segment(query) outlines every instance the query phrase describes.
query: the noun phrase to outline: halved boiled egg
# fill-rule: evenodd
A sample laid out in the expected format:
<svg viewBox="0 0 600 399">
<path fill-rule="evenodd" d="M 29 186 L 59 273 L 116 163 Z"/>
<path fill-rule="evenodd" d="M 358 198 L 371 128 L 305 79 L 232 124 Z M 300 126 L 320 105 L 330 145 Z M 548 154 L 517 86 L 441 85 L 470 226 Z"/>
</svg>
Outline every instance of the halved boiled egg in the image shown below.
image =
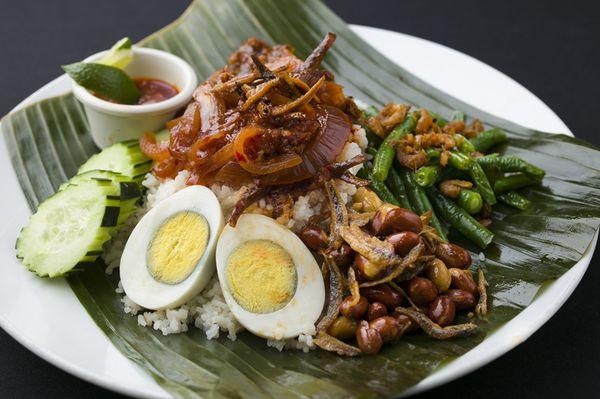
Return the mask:
<svg viewBox="0 0 600 399">
<path fill-rule="evenodd" d="M 295 337 L 302 333 L 313 330 L 314 326 L 322 311 L 325 300 L 325 289 L 321 271 L 311 252 L 295 234 L 271 218 L 256 214 L 244 214 L 239 219 L 235 228 L 226 225 L 217 243 L 216 254 L 217 273 L 225 299 L 234 316 L 247 330 L 261 337 L 279 339 Z"/>
<path fill-rule="evenodd" d="M 163 309 L 179 306 L 198 294 L 206 285 L 214 273 L 214 249 L 224 223 L 220 203 L 212 191 L 204 186 L 190 186 L 161 201 L 145 215 L 135 227 L 128 240 L 121 258 L 120 275 L 123 288 L 128 297 L 140 306 L 150 309 Z"/>
</svg>

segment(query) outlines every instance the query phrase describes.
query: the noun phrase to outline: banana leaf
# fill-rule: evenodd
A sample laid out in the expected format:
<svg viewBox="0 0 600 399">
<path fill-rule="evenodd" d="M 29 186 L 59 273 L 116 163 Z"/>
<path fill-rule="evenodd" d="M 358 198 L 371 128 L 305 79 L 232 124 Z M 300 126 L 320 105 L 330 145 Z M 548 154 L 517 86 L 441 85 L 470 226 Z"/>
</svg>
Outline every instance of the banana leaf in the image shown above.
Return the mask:
<svg viewBox="0 0 600 399">
<path fill-rule="evenodd" d="M 457 108 L 491 126 L 504 128 L 511 139 L 501 152 L 518 155 L 545 169 L 547 174 L 541 186 L 527 189 L 525 195 L 533 205 L 523 213 L 500 205 L 495 209 L 493 230 L 496 235 L 495 243 L 485 251 L 486 260 L 481 263 L 490 284 L 492 308 L 488 318 L 480 322 L 482 333 L 472 337 L 450 341 L 435 341 L 419 335 L 404 338 L 398 344 L 386 346 L 379 355 L 348 359 L 320 351 L 308 353 L 275 350 L 266 346 L 264 341 L 247 333 L 241 334 L 235 342 L 227 339 L 207 340 L 202 331 L 194 329 L 186 334 L 165 337 L 150 329 L 137 327 L 135 318 L 124 314 L 115 287 L 115 278 L 105 274 L 101 264 L 68 277 L 69 284 L 91 317 L 123 354 L 141 366 L 165 389 L 176 397 L 325 397 L 390 397 L 401 393 L 427 376 L 442 364 L 464 353 L 482 341 L 487 333 L 514 317 L 532 301 L 540 287 L 562 275 L 579 260 L 592 240 L 600 222 L 600 152 L 592 145 L 566 135 L 552 135 L 519 126 L 485 113 L 432 87 L 390 61 L 359 38 L 340 19 L 318 0 L 196 0 L 177 21 L 142 41 L 141 45 L 168 51 L 190 61 L 201 80 L 224 65 L 229 54 L 249 37 L 254 36 L 272 43 L 291 43 L 301 57 L 305 57 L 327 31 L 335 31 L 339 38 L 325 63 L 350 94 L 368 103 L 380 105 L 390 101 L 405 102 L 431 109 L 447 118 Z M 32 211 L 78 168 L 97 149 L 91 139 L 83 110 L 71 94 L 38 102 L 3 118 L 1 128 L 16 174 Z"/>
</svg>

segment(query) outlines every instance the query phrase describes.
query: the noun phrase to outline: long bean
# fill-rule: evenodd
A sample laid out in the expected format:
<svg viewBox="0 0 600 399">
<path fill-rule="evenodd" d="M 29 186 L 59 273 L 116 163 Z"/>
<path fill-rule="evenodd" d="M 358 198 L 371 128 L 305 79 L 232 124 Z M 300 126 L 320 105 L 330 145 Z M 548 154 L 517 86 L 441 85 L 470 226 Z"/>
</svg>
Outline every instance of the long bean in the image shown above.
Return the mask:
<svg viewBox="0 0 600 399">
<path fill-rule="evenodd" d="M 469 139 L 464 138 L 461 143 L 460 142 L 459 148 L 463 153 L 470 154 L 476 151 L 476 149 Z M 462 136 L 458 134 L 454 136 Z"/>
<path fill-rule="evenodd" d="M 369 187 L 373 190 L 382 201 L 390 203 L 397 206 L 401 206 L 393 194 L 384 182 L 380 182 L 373 179 L 372 174 L 372 167 L 365 163 L 359 171 L 357 175 L 362 178 L 369 179 L 370 181 Z"/>
<path fill-rule="evenodd" d="M 432 211 L 432 217 L 430 223 L 437 231 L 439 236 L 446 242 L 447 238 L 443 228 L 423 188 L 418 185 L 414 180 L 413 172 L 411 172 L 399 166 L 396 170 L 401 178 L 407 193 L 407 195 L 414 211 L 419 214 L 423 214 L 429 211 Z"/>
<path fill-rule="evenodd" d="M 432 186 L 436 181 L 438 177 L 441 172 L 441 168 L 436 165 L 430 165 L 428 166 L 422 166 L 416 171 L 414 175 L 416 183 L 422 187 L 425 188 Z"/>
<path fill-rule="evenodd" d="M 482 225 L 463 209 L 445 197 L 433 186 L 427 189 L 427 193 L 436 212 L 453 227 L 470 240 L 476 244 L 481 248 L 486 248 L 493 240 L 494 234 Z"/>
<path fill-rule="evenodd" d="M 365 152 L 370 155 L 374 157 L 377 153 L 377 149 L 376 149 L 370 145 L 366 148 Z M 371 144 L 370 142 L 369 144 Z"/>
<path fill-rule="evenodd" d="M 486 175 L 481 166 L 476 162 L 471 162 L 469 169 L 469 173 L 479 192 L 484 201 L 490 205 L 494 205 L 497 201 L 495 197 L 494 191 Z"/>
<path fill-rule="evenodd" d="M 428 111 L 429 115 L 433 118 L 435 123 L 440 127 L 443 127 L 448 124 L 448 121 L 439 114 L 433 111 L 429 110 Z"/>
<path fill-rule="evenodd" d="M 464 209 L 471 214 L 475 214 L 479 212 L 482 208 L 483 204 L 482 196 L 477 192 L 472 190 L 466 189 L 461 189 L 459 196 L 456 198 L 456 202 Z"/>
<path fill-rule="evenodd" d="M 405 188 L 401 178 L 397 171 L 392 167 L 389 171 L 388 177 L 386 181 L 387 185 L 390 189 L 399 203 L 401 207 L 414 211 L 414 210 L 410 202 Z"/>
<path fill-rule="evenodd" d="M 530 206 L 531 202 L 527 199 L 514 191 L 510 191 L 505 193 L 498 196 L 499 200 L 506 204 L 516 208 L 520 210 L 525 210 Z"/>
<path fill-rule="evenodd" d="M 545 176 L 545 171 L 530 163 L 516 156 L 508 156 L 489 155 L 475 158 L 482 167 L 487 168 L 497 168 L 503 172 L 521 172 L 534 178 L 541 179 Z"/>
<path fill-rule="evenodd" d="M 477 151 L 484 152 L 497 145 L 507 141 L 507 137 L 506 133 L 502 129 L 495 128 L 480 133 L 480 134 L 470 140 L 472 144 L 473 144 Z"/>
<path fill-rule="evenodd" d="M 430 160 L 436 158 L 440 158 L 441 154 L 441 153 L 438 149 L 432 148 L 431 147 L 426 149 L 425 150 L 427 157 L 427 159 Z"/>
<path fill-rule="evenodd" d="M 521 173 L 501 177 L 496 180 L 494 184 L 494 191 L 498 194 L 502 194 L 514 190 L 527 186 L 535 184 L 539 182 L 538 180 L 526 175 Z"/>
<path fill-rule="evenodd" d="M 467 155 L 460 152 L 455 151 L 451 151 L 450 156 L 448 160 L 448 164 L 453 167 L 460 170 L 469 170 L 469 168 L 472 163 L 472 158 Z"/>
<path fill-rule="evenodd" d="M 455 179 L 462 180 L 466 180 L 470 177 L 466 171 L 459 170 L 451 167 L 446 167 L 441 169 L 441 173 L 438 177 L 437 182 L 441 182 L 442 181 Z"/>
<path fill-rule="evenodd" d="M 384 140 L 380 146 L 377 154 L 374 159 L 373 166 L 373 175 L 374 179 L 382 182 L 386 180 L 395 155 L 394 145 L 407 134 L 411 132 L 415 129 L 417 121 L 416 116 L 412 114 L 407 115 L 404 121 L 394 128 Z"/>
</svg>

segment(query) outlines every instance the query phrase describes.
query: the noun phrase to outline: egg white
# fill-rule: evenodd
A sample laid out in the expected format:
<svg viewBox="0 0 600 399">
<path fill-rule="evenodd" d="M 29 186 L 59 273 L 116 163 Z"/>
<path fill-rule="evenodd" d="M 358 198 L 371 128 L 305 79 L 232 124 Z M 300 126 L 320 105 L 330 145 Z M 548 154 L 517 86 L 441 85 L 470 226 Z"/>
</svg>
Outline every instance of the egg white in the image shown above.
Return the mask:
<svg viewBox="0 0 600 399">
<path fill-rule="evenodd" d="M 248 330 L 254 334 L 266 338 L 282 339 L 295 337 L 308 331 L 314 330 L 314 325 L 321 313 L 325 302 L 325 288 L 323 278 L 319 267 L 310 251 L 304 244 L 297 235 L 267 216 L 255 214 L 244 214 L 239 219 L 235 228 L 228 225 L 224 228 L 217 244 L 216 253 L 217 272 L 224 297 L 235 318 Z M 271 313 L 253 313 L 241 307 L 233 297 L 227 282 L 227 264 L 230 253 L 241 244 L 247 241 L 259 239 L 269 240 L 284 248 L 292 258 L 297 272 L 297 283 L 296 290 L 291 300 L 282 308 Z"/>
<path fill-rule="evenodd" d="M 200 293 L 213 275 L 215 269 L 214 254 L 216 242 L 223 227 L 224 221 L 221 206 L 214 193 L 209 189 L 203 186 L 190 186 L 181 190 L 160 202 L 143 217 L 133 230 L 127 242 L 121 258 L 120 271 L 120 276 L 123 288 L 128 297 L 137 304 L 145 308 L 156 310 L 176 307 L 181 305 Z M 157 231 L 164 222 L 174 215 L 183 211 L 192 211 L 204 216 L 208 223 L 209 229 L 209 236 L 206 248 L 191 274 L 184 280 L 177 284 L 166 284 L 155 280 L 148 270 L 147 263 L 147 255 L 148 247 Z"/>
</svg>

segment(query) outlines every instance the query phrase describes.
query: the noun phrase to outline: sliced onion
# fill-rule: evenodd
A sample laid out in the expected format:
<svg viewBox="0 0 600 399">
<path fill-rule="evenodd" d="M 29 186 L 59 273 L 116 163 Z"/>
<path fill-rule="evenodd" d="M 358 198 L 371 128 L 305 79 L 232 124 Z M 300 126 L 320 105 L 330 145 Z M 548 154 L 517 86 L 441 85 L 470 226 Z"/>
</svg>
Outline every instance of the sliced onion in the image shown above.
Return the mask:
<svg viewBox="0 0 600 399">
<path fill-rule="evenodd" d="M 221 148 L 211 156 L 205 161 L 203 161 L 198 169 L 199 176 L 205 176 L 215 171 L 234 159 L 234 155 L 233 144 L 229 143 Z"/>
<path fill-rule="evenodd" d="M 168 146 L 168 142 L 161 143 L 157 143 L 155 135 L 151 133 L 146 133 L 140 138 L 139 142 L 141 151 L 149 158 L 156 162 L 161 162 L 166 160 L 170 158 L 170 154 Z"/>
<path fill-rule="evenodd" d="M 330 165 L 341 152 L 344 146 L 349 139 L 351 134 L 351 122 L 348 116 L 336 107 L 325 106 L 327 107 L 314 107 L 320 115 L 320 121 L 321 127 L 318 131 L 301 156 L 303 162 L 295 167 L 279 172 L 267 175 L 260 179 L 262 184 L 272 185 L 287 184 L 297 182 L 318 175 L 326 165 Z"/>
<path fill-rule="evenodd" d="M 235 187 L 251 183 L 253 178 L 251 174 L 241 167 L 238 163 L 234 161 L 230 161 L 221 168 L 217 173 L 215 177 L 215 180 L 221 183 L 224 183 L 230 186 Z"/>
<path fill-rule="evenodd" d="M 186 155 L 190 148 L 196 140 L 200 129 L 200 114 L 198 105 L 195 103 L 191 103 L 187 108 L 181 117 L 167 123 L 170 134 L 170 143 L 169 148 L 172 155 L 176 158 L 184 160 L 186 159 Z"/>
<path fill-rule="evenodd" d="M 302 163 L 302 158 L 298 155 L 294 153 L 280 155 L 266 161 L 260 161 L 252 160 L 246 151 L 246 144 L 264 133 L 262 128 L 254 126 L 246 126 L 240 130 L 234 142 L 234 146 L 235 156 L 240 166 L 247 171 L 256 175 L 264 175 L 273 173 L 296 166 Z"/>
</svg>

